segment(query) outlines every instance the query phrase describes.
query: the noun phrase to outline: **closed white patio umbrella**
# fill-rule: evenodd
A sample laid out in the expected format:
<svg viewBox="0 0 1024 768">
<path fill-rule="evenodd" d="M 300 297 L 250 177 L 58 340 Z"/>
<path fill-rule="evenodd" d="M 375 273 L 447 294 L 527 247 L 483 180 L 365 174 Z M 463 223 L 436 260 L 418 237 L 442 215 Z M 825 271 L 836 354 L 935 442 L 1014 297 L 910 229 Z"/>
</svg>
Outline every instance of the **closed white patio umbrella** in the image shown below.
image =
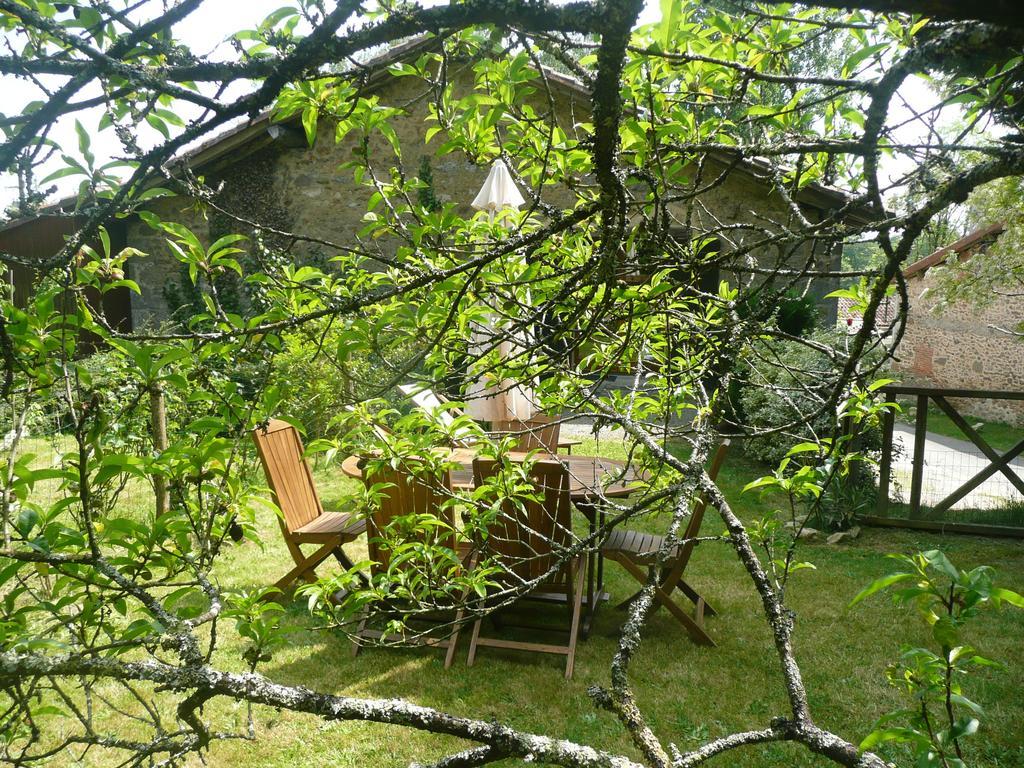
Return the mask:
<svg viewBox="0 0 1024 768">
<path fill-rule="evenodd" d="M 497 381 L 485 371 L 475 371 L 472 365 L 469 372 L 470 382 L 466 391 L 466 413 L 476 420 L 491 422 L 528 419 L 536 413 L 532 389 L 510 381 Z M 494 162 L 482 187 L 472 203 L 475 209 L 488 211 L 492 223 L 496 214 L 503 209 L 516 209 L 525 202 L 504 162 L 499 159 Z M 479 328 L 474 334 L 473 348 L 479 354 L 490 347 L 488 341 L 496 331 L 500 333 L 503 329 L 497 326 Z M 497 345 L 497 353 L 503 357 L 511 357 L 521 352 L 524 346 L 511 339 L 504 339 Z"/>
<path fill-rule="evenodd" d="M 503 160 L 497 159 L 493 164 L 483 185 L 472 203 L 473 207 L 478 210 L 488 210 L 492 222 L 497 211 L 507 208 L 518 209 L 525 201 Z"/>
</svg>

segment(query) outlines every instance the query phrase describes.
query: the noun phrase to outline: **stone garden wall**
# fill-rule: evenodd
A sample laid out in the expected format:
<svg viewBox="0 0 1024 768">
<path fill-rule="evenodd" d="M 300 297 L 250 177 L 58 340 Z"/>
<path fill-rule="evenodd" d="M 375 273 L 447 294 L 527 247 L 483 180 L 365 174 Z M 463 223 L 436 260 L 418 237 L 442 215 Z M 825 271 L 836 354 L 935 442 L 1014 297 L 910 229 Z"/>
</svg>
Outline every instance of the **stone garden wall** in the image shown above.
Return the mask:
<svg viewBox="0 0 1024 768">
<path fill-rule="evenodd" d="M 127 226 L 127 244 L 142 251 L 146 256 L 132 258 L 128 264 L 128 276 L 139 284 L 141 294 L 131 294 L 132 326 L 136 329 L 154 329 L 169 320 L 178 297 L 186 287 L 187 274 L 167 246 L 164 236 L 138 220 L 130 220 Z M 182 197 L 167 197 L 154 201 L 148 207 L 162 219 L 178 222 L 190 228 L 203 240 L 209 240 L 209 223 L 193 205 L 193 201 Z"/>
</svg>

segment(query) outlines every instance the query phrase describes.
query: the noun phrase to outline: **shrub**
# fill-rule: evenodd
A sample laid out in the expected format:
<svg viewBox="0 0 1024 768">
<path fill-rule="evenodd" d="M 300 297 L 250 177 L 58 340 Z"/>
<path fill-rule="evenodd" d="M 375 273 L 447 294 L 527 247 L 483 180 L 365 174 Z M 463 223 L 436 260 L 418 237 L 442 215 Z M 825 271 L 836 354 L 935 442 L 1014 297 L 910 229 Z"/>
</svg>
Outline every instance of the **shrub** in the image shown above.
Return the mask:
<svg viewBox="0 0 1024 768">
<path fill-rule="evenodd" d="M 321 330 L 320 334 L 291 334 L 284 337 L 284 349 L 274 357 L 270 383 L 279 387 L 281 395 L 279 414 L 299 421 L 311 436 L 329 436 L 337 430 L 340 416 L 344 414 L 346 406 L 369 399 L 382 397 L 399 406 L 399 398 L 391 384 L 396 378 L 405 379 L 401 374 L 401 362 L 411 358 L 412 343 L 396 339 L 383 339 L 374 351 L 343 352 L 343 329 L 332 327 Z"/>
<path fill-rule="evenodd" d="M 789 291 L 780 299 L 776 316 L 777 324 L 780 330 L 794 336 L 802 337 L 814 330 L 818 323 L 819 317 L 819 311 L 816 298 L 810 295 L 801 295 L 793 291 Z"/>
<path fill-rule="evenodd" d="M 743 441 L 744 453 L 773 467 L 778 466 L 795 444 L 839 435 L 844 426 L 833 409 L 822 410 L 822 402 L 839 377 L 839 368 L 829 356 L 802 343 L 785 341 L 772 341 L 762 345 L 760 359 L 752 361 L 733 402 L 744 431 L 753 433 L 790 426 L 780 432 L 749 437 Z M 816 526 L 827 529 L 841 529 L 846 527 L 874 501 L 876 489 L 874 474 L 861 462 L 848 475 L 831 483 L 814 508 Z M 871 459 L 878 458 L 882 445 L 882 433 L 878 423 L 862 424 L 850 448 L 863 452 Z M 834 333 L 818 332 L 808 337 L 810 341 L 838 349 L 845 337 Z M 813 453 L 794 457 L 789 466 L 796 470 Z"/>
<path fill-rule="evenodd" d="M 792 336 L 803 337 L 810 334 L 819 324 L 821 318 L 818 301 L 814 296 L 801 293 L 792 288 L 784 292 L 770 291 L 760 292 L 744 298 L 737 309 L 738 313 L 746 319 L 757 320 L 776 327 L 783 332 Z"/>
<path fill-rule="evenodd" d="M 106 411 L 118 413 L 117 418 L 108 425 L 105 431 L 105 441 L 108 446 L 119 450 L 134 451 L 146 443 L 145 437 L 149 432 L 149 422 L 138 404 L 142 402 L 140 385 L 123 356 L 108 349 L 94 352 L 77 360 L 76 372 L 83 386 L 96 388 L 100 406 Z M 43 405 L 35 405 L 26 426 L 29 434 L 64 432 L 72 428 L 66 391 L 59 387 L 53 389 L 53 397 Z M 6 414 L 0 425 L 5 432 L 9 427 Z"/>
</svg>

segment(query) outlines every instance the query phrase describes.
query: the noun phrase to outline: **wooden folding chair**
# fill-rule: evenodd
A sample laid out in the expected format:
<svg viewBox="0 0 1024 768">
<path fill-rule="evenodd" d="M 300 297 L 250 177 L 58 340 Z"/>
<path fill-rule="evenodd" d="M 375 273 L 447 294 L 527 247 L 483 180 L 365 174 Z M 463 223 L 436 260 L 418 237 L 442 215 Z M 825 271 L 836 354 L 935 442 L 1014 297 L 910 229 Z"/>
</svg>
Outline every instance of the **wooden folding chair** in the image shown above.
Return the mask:
<svg viewBox="0 0 1024 768">
<path fill-rule="evenodd" d="M 379 484 L 379 499 L 367 518 L 368 549 L 372 578 L 391 573 L 391 549 L 388 545 L 389 530 L 401 517 L 426 515 L 436 518 L 445 524 L 440 538 L 432 543 L 450 549 L 464 566 L 468 564 L 472 553 L 470 543 L 458 541 L 449 507 L 442 506 L 452 495 L 450 479 L 446 471 L 441 478 L 419 478 L 400 468 L 384 466 L 366 472 L 364 479 L 368 489 Z M 450 668 L 457 647 L 461 625 L 464 617 L 463 606 L 466 596 L 462 595 L 455 607 L 454 630 L 447 638 L 433 638 L 425 635 L 419 643 L 447 649 L 444 668 Z M 354 638 L 353 656 L 357 655 L 361 647 L 360 638 L 377 639 L 384 637 L 385 633 L 367 627 L 365 618 L 361 622 Z M 416 562 L 406 561 L 396 567 L 400 569 L 415 568 Z M 422 529 L 413 533 L 422 539 Z M 397 613 L 401 610 L 399 606 L 394 606 Z"/>
<path fill-rule="evenodd" d="M 570 606 L 570 620 L 567 643 L 563 645 L 510 640 L 481 636 L 482 617 L 474 623 L 468 660 L 469 665 L 474 664 L 477 647 L 484 646 L 566 655 L 565 678 L 571 678 L 580 626 L 582 600 L 586 579 L 586 558 L 580 553 L 558 565 L 558 553 L 573 543 L 569 478 L 566 467 L 556 461 L 538 461 L 531 466 L 530 475 L 536 498 L 509 499 L 502 503 L 498 519 L 489 525 L 486 540 L 477 544 L 480 561 L 491 558 L 503 567 L 505 574 L 494 577 L 507 588 L 538 581 L 530 586 L 529 592 L 564 593 Z M 474 479 L 477 486 L 498 473 L 500 465 L 496 461 L 477 459 L 474 463 Z"/>
<path fill-rule="evenodd" d="M 450 401 L 442 396 L 417 384 L 398 385 L 398 390 L 416 406 L 430 413 L 436 413 L 442 424 L 450 428 L 456 417 L 464 415 L 462 410 L 444 406 Z M 523 421 L 500 421 L 492 424 L 492 432 L 519 432 L 524 430 L 524 424 L 529 432 L 535 432 L 542 428 L 552 420 L 543 416 L 536 416 Z M 574 438 L 559 439 L 560 424 L 554 424 L 553 429 L 553 439 L 545 439 L 543 449 L 555 454 L 557 449 L 563 449 L 571 454 L 573 448 L 581 444 L 582 440 Z M 456 446 L 463 446 L 472 442 L 467 436 L 455 440 Z"/>
<path fill-rule="evenodd" d="M 274 585 L 283 592 L 298 578 L 312 584 L 316 581 L 315 568 L 332 554 L 345 569 L 353 569 L 353 564 L 341 549 L 344 544 L 354 541 L 366 528 L 365 520 L 351 514 L 324 511 L 309 467 L 304 457 L 303 445 L 297 430 L 285 421 L 271 419 L 265 427 L 257 427 L 253 432 L 253 437 L 274 501 L 280 510 L 279 524 L 287 547 L 296 565 Z M 322 545 L 310 555 L 303 554 L 302 544 L 317 544 Z"/>
<path fill-rule="evenodd" d="M 493 432 L 500 434 L 507 433 L 518 437 L 517 451 L 527 452 L 537 450 L 545 451 L 551 454 L 556 454 L 559 447 L 560 422 L 547 416 L 536 415 L 528 419 L 499 421 L 492 425 Z"/>
<path fill-rule="evenodd" d="M 698 592 L 682 578 L 698 537 L 707 503 L 706 495 L 701 494 L 695 504 L 681 542 L 670 555 L 659 576 L 659 581 L 655 591 L 656 608 L 663 605 L 683 626 L 695 642 L 712 646 L 716 645 L 704 628 L 704 616 L 717 613 Z M 646 584 L 650 569 L 655 566 L 657 555 L 664 541 L 662 536 L 618 527 L 611 532 L 601 548 L 601 556 L 619 563 L 639 582 Z M 724 439 L 714 454 L 708 474 L 712 480 L 716 479 L 725 459 L 730 442 Z M 690 615 L 671 598 L 675 590 L 682 592 L 694 605 L 694 615 Z M 619 610 L 625 608 L 639 593 L 638 592 L 618 605 Z"/>
</svg>

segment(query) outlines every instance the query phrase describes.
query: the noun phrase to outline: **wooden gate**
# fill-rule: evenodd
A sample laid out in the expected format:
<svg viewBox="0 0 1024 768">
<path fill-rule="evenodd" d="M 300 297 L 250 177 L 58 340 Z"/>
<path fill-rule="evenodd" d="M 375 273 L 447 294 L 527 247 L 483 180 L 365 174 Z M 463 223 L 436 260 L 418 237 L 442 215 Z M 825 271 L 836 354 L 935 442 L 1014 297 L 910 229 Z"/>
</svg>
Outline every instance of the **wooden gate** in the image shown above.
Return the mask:
<svg viewBox="0 0 1024 768">
<path fill-rule="evenodd" d="M 954 406 L 950 399 L 995 399 L 1024 401 L 1024 392 L 1018 392 L 891 386 L 883 390 L 888 399 L 914 397 L 916 402 L 916 409 L 910 492 L 905 515 L 893 513 L 891 500 L 895 418 L 892 412 L 888 412 L 883 422 L 883 445 L 879 471 L 879 481 L 876 514 L 864 520 L 870 524 L 972 533 L 987 535 L 1006 535 L 1024 537 L 1024 503 L 1010 525 L 996 525 L 945 519 L 956 504 L 992 477 L 1001 474 L 1016 491 L 1024 498 L 1024 479 L 1010 463 L 1024 452 L 1024 429 L 1019 440 L 1002 454 L 991 446 Z M 921 504 L 926 468 L 925 453 L 930 402 L 934 403 L 978 450 L 987 462 L 974 474 L 964 479 L 950 493 L 928 505 Z"/>
</svg>

